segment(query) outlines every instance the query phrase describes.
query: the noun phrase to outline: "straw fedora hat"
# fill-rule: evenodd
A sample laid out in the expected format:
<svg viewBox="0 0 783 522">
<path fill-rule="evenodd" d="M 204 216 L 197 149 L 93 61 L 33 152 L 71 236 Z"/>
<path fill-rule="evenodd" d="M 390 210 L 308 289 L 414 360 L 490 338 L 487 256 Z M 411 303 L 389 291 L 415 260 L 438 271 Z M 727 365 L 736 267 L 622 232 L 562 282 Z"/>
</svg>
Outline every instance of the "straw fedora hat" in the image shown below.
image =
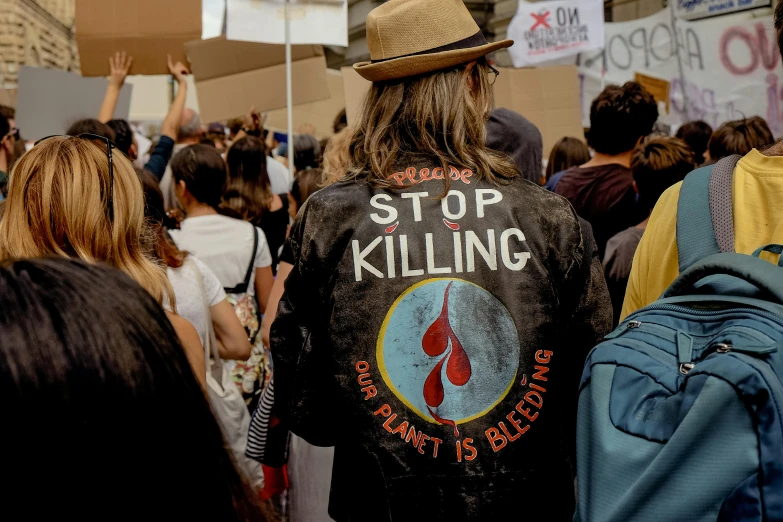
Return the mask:
<svg viewBox="0 0 783 522">
<path fill-rule="evenodd" d="M 462 0 L 390 0 L 369 13 L 366 23 L 367 41 L 372 61 L 354 64 L 354 68 L 365 79 L 376 82 L 400 79 L 450 68 L 473 61 L 492 52 L 513 45 L 512 39 L 488 43 Z"/>
</svg>

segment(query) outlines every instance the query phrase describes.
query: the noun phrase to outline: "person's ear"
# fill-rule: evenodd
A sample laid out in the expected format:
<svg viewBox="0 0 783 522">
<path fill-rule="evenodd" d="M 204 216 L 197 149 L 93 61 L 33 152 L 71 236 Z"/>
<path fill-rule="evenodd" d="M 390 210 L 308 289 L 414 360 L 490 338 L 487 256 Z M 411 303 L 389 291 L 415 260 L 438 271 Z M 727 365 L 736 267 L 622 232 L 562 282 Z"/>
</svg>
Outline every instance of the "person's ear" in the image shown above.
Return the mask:
<svg viewBox="0 0 783 522">
<path fill-rule="evenodd" d="M 138 151 L 136 143 L 132 144 L 129 150 L 129 158 L 132 160 L 130 161 L 134 161 L 139 158 L 138 157 Z"/>
<path fill-rule="evenodd" d="M 466 68 L 466 76 L 468 85 L 471 90 L 475 90 L 477 87 L 475 76 L 475 72 L 477 65 L 477 61 L 469 62 Z"/>
<path fill-rule="evenodd" d="M 638 194 L 639 192 L 638 187 L 636 181 L 633 181 L 633 187 L 634 191 Z"/>
<path fill-rule="evenodd" d="M 186 184 L 184 180 L 180 180 L 175 186 L 175 192 L 178 197 L 184 197 L 184 196 L 187 192 L 187 188 Z"/>
</svg>

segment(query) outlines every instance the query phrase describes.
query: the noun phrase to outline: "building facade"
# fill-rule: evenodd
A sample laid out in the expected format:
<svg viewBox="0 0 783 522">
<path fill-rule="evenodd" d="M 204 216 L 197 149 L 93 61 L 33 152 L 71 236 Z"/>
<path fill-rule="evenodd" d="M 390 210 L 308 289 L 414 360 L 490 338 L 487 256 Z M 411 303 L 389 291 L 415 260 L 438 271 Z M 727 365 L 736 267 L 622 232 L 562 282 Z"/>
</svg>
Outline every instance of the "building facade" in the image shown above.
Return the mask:
<svg viewBox="0 0 783 522">
<path fill-rule="evenodd" d="M 17 88 L 19 68 L 24 65 L 74 71 L 79 71 L 79 59 L 73 32 L 74 0 L 0 0 L 0 88 L 12 91 Z"/>
<path fill-rule="evenodd" d="M 368 13 L 383 1 L 375 0 L 348 0 L 349 4 L 348 22 L 349 44 L 347 48 L 336 47 L 327 49 L 327 59 L 330 67 L 348 66 L 360 61 L 369 60 L 369 53 L 365 36 L 365 20 Z M 518 0 L 464 0 L 488 40 L 492 41 L 505 38 L 508 25 L 517 10 Z M 605 0 L 607 21 L 623 21 L 632 20 L 655 13 L 666 6 L 666 0 Z M 502 51 L 494 57 L 501 66 L 510 66 L 510 59 L 506 52 Z"/>
</svg>

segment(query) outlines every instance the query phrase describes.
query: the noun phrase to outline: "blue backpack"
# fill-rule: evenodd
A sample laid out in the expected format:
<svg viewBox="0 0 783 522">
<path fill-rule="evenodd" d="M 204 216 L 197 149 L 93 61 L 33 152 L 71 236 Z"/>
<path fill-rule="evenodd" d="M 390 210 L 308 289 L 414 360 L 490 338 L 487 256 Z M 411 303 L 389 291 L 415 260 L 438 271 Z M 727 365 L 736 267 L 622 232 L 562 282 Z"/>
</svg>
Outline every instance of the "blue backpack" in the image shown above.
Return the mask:
<svg viewBox="0 0 783 522">
<path fill-rule="evenodd" d="M 631 315 L 588 356 L 580 385 L 577 440 L 578 504 L 575 520 L 583 522 L 672 521 L 783 521 L 783 283 L 783 269 L 759 258 L 762 251 L 781 254 L 783 247 L 769 244 L 750 256 L 733 253 L 734 240 L 731 205 L 731 181 L 738 156 L 691 173 L 684 181 L 680 195 L 677 222 L 680 275 L 659 301 Z"/>
</svg>

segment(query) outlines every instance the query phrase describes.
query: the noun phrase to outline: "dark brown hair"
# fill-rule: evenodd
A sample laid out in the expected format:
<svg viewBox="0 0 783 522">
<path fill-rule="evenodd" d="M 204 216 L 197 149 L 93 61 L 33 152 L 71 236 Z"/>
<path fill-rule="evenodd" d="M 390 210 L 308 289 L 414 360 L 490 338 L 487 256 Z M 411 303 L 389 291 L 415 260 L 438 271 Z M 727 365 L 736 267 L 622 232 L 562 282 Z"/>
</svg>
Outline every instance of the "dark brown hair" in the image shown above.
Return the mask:
<svg viewBox="0 0 783 522">
<path fill-rule="evenodd" d="M 590 153 L 586 144 L 581 140 L 571 137 L 564 137 L 557 142 L 551 151 L 546 171 L 546 179 L 547 181 L 555 174 L 575 166 L 579 166 L 590 161 Z"/>
<path fill-rule="evenodd" d="M 128 121 L 120 119 L 113 119 L 105 124 L 114 132 L 115 136 L 114 141 L 118 149 L 127 156 L 130 156 L 130 150 L 133 144 L 134 135 L 133 130 Z"/>
<path fill-rule="evenodd" d="M 374 83 L 364 102 L 359 122 L 350 144 L 351 163 L 346 178 L 366 180 L 374 186 L 393 187 L 391 178 L 401 154 L 416 154 L 431 158 L 448 173 L 450 166 L 471 169 L 476 177 L 495 182 L 510 180 L 518 175 L 517 168 L 507 156 L 486 147 L 486 125 L 491 108 L 491 90 L 487 61 L 482 58 L 472 67 L 464 66 L 428 75 L 394 81 Z M 449 176 L 445 176 L 444 196 L 450 183 Z"/>
<path fill-rule="evenodd" d="M 336 134 L 338 133 L 348 125 L 347 118 L 347 114 L 346 109 L 342 109 L 336 116 L 333 125 L 333 133 Z"/>
<path fill-rule="evenodd" d="M 635 151 L 631 163 L 631 167 L 641 203 L 651 210 L 665 190 L 684 179 L 696 166 L 693 153 L 686 143 L 678 138 L 666 137 L 652 137 L 646 139 Z"/>
<path fill-rule="evenodd" d="M 8 119 L 16 119 L 16 112 L 15 108 L 5 105 L 0 105 L 0 115 L 1 115 Z"/>
<path fill-rule="evenodd" d="M 636 82 L 628 82 L 622 86 L 609 86 L 594 100 L 591 106 L 591 127 L 586 134 L 588 145 L 599 153 L 615 156 L 634 149 L 640 139 L 646 137 L 651 133 L 659 115 L 656 100 L 643 86 Z"/>
<path fill-rule="evenodd" d="M 227 126 L 229 129 L 230 137 L 232 138 L 236 136 L 242 128 L 244 126 L 244 122 L 242 118 L 234 118 L 228 121 Z"/>
<path fill-rule="evenodd" d="M 704 155 L 708 148 L 709 141 L 713 131 L 712 127 L 704 121 L 695 121 L 686 123 L 679 128 L 677 132 L 676 137 L 684 141 L 690 147 L 694 154 L 694 158 L 697 165 L 702 165 L 705 161 Z"/>
<path fill-rule="evenodd" d="M 325 186 L 323 175 L 324 173 L 322 169 L 307 169 L 296 174 L 291 193 L 293 200 L 296 204 L 298 210 L 310 196 Z"/>
<path fill-rule="evenodd" d="M 743 156 L 755 148 L 760 150 L 774 143 L 774 137 L 768 125 L 764 119 L 759 116 L 755 116 L 747 119 L 732 121 L 725 123 L 714 132 L 709 143 L 709 151 L 711 160 L 715 161 L 728 156 L 737 154 Z"/>
<path fill-rule="evenodd" d="M 3 395 L 3 421 L 19 429 L 3 429 L 0 438 L 3 447 L 15 449 L 3 457 L 3 469 L 15 478 L 4 486 L 4 508 L 20 514 L 39 499 L 40 470 L 47 467 L 47 476 L 58 485 L 46 494 L 51 501 L 35 507 L 36 519 L 99 520 L 122 504 L 121 510 L 108 517 L 115 521 L 149 520 L 210 520 L 230 522 L 266 521 L 258 507 L 258 497 L 237 470 L 203 391 L 199 385 L 175 331 L 160 305 L 138 284 L 119 271 L 100 265 L 54 258 L 26 260 L 0 265 L 0 389 Z M 177 479 L 172 481 L 170 471 L 176 469 Z"/>
<path fill-rule="evenodd" d="M 257 224 L 263 214 L 269 207 L 273 199 L 267 168 L 266 149 L 262 139 L 251 136 L 247 136 L 235 142 L 230 148 L 227 154 L 228 177 L 225 191 L 220 207 L 224 210 L 229 210 L 228 215 L 235 215 L 247 221 Z"/>
<path fill-rule="evenodd" d="M 157 179 L 149 170 L 135 169 L 144 189 L 145 205 L 145 216 L 149 230 L 148 249 L 150 254 L 169 268 L 179 268 L 183 266 L 187 253 L 179 250 L 169 236 L 164 227 L 166 216 L 163 196 Z"/>
<path fill-rule="evenodd" d="M 72 124 L 67 131 L 66 134 L 72 136 L 78 136 L 82 134 L 92 134 L 104 137 L 114 141 L 116 140 L 116 134 L 107 124 L 95 119 L 83 119 Z"/>
<path fill-rule="evenodd" d="M 297 172 L 305 170 L 309 168 L 318 168 L 321 164 L 321 156 L 322 150 L 319 142 L 315 136 L 308 134 L 302 134 L 294 137 L 293 143 L 294 145 L 294 167 Z"/>
<path fill-rule="evenodd" d="M 219 152 L 212 146 L 198 144 L 187 147 L 178 152 L 171 161 L 172 176 L 177 184 L 183 180 L 188 191 L 198 202 L 208 205 L 216 210 L 219 208 L 226 184 L 226 166 Z"/>
</svg>

